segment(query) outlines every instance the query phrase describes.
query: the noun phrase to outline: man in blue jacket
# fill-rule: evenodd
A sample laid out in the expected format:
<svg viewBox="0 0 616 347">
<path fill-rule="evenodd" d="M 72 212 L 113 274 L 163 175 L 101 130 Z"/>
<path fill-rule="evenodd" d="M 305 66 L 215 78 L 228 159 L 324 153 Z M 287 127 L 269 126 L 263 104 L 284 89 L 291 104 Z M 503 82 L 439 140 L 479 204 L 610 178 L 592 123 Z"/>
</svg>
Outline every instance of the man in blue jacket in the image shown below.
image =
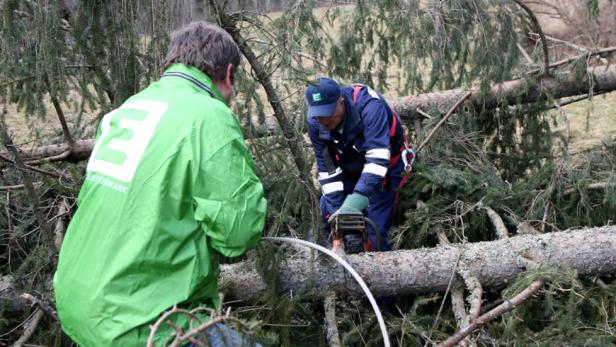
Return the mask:
<svg viewBox="0 0 616 347">
<path fill-rule="evenodd" d="M 337 213 L 354 212 L 364 212 L 380 229 L 380 248 L 374 230 L 368 227 L 368 234 L 373 250 L 387 251 L 391 249 L 387 237 L 391 224 L 397 198 L 396 189 L 404 185 L 405 169 L 409 171 L 413 154 L 406 144 L 404 130 L 398 117 L 381 95 L 366 85 L 340 86 L 334 80 L 323 77 L 306 89 L 306 97 L 308 104 L 308 131 L 316 157 L 319 180 L 322 189 L 321 206 L 324 223 Z M 330 229 L 326 225 L 326 233 Z"/>
</svg>

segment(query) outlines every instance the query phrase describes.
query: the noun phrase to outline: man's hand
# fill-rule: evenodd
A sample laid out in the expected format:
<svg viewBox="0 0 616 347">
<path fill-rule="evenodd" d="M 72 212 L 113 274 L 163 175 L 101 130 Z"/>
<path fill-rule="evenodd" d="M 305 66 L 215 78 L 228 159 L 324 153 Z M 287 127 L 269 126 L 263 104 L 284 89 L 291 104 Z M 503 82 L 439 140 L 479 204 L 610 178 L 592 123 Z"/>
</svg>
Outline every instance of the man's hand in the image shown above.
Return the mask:
<svg viewBox="0 0 616 347">
<path fill-rule="evenodd" d="M 342 205 L 336 212 L 332 214 L 328 220 L 328 222 L 332 222 L 336 218 L 338 214 L 342 213 L 355 212 L 360 212 L 367 207 L 369 202 L 369 198 L 361 194 L 357 193 L 354 193 L 347 196 Z"/>
</svg>

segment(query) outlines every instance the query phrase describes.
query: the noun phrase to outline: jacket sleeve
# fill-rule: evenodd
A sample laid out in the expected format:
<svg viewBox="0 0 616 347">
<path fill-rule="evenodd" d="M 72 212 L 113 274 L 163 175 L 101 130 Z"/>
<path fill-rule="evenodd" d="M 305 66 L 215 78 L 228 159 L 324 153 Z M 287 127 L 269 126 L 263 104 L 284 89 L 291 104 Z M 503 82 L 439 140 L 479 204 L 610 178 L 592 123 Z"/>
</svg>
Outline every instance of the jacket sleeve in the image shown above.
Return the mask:
<svg viewBox="0 0 616 347">
<path fill-rule="evenodd" d="M 308 121 L 308 131 L 315 155 L 316 159 L 319 182 L 321 187 L 326 209 L 329 214 L 334 213 L 342 204 L 345 198 L 344 187 L 342 179 L 342 172 L 341 168 L 336 166 L 333 160 L 330 156 L 325 140 L 319 138 L 319 126 L 317 123 Z"/>
<path fill-rule="evenodd" d="M 390 140 L 387 107 L 382 99 L 371 99 L 361 111 L 361 117 L 364 127 L 365 150 L 366 150 L 364 167 L 361 175 L 353 191 L 369 197 L 381 186 L 389 168 L 390 162 Z"/>
<path fill-rule="evenodd" d="M 262 185 L 255 173 L 251 155 L 241 137 L 232 140 L 220 148 L 212 155 L 202 161 L 196 184 L 197 189 L 194 195 L 195 209 L 195 219 L 202 222 L 201 226 L 207 236 L 211 247 L 223 255 L 229 257 L 235 257 L 241 255 L 258 243 L 263 228 L 266 210 L 266 202 Z"/>
</svg>

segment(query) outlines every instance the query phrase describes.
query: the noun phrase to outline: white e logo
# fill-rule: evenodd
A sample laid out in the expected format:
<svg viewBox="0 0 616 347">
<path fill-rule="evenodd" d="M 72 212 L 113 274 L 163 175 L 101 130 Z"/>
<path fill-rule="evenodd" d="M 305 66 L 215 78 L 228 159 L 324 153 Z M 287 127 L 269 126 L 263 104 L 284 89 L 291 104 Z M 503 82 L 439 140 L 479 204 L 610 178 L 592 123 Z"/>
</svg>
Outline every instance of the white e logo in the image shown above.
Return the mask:
<svg viewBox="0 0 616 347">
<path fill-rule="evenodd" d="M 160 101 L 136 100 L 126 104 L 104 116 L 101 125 L 101 133 L 95 144 L 92 154 L 87 167 L 87 171 L 97 172 L 127 183 L 131 182 L 137 167 L 146 148 L 160 120 L 168 108 L 167 103 Z"/>
</svg>

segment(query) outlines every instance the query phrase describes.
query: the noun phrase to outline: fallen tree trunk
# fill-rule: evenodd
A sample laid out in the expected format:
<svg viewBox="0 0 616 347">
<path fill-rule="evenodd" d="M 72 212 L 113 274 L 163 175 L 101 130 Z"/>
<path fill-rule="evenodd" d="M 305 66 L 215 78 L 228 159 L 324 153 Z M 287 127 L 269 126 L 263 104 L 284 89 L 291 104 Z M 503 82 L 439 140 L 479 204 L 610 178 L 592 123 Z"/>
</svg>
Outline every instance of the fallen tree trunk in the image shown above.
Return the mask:
<svg viewBox="0 0 616 347">
<path fill-rule="evenodd" d="M 413 119 L 420 116 L 420 111 L 433 113 L 444 114 L 456 100 L 460 99 L 466 92 L 472 92 L 466 104 L 475 109 L 495 109 L 503 105 L 514 105 L 518 103 L 527 104 L 551 97 L 557 99 L 585 94 L 592 92 L 596 93 L 616 90 L 616 66 L 607 66 L 595 67 L 587 69 L 587 73 L 581 76 L 569 73 L 558 75 L 538 77 L 535 82 L 528 79 L 518 79 L 501 83 L 491 87 L 486 93 L 482 93 L 478 87 L 467 89 L 461 88 L 403 97 L 396 102 L 394 106 L 399 115 L 403 118 Z"/>
<path fill-rule="evenodd" d="M 523 271 L 528 262 L 548 267 L 559 267 L 575 269 L 580 276 L 598 276 L 616 273 L 616 226 L 611 226 L 572 231 L 512 237 L 496 241 L 441 246 L 433 248 L 349 255 L 348 259 L 376 296 L 390 296 L 445 291 L 454 271 L 460 270 L 462 266 L 480 281 L 483 288 L 498 288 L 512 282 Z M 329 291 L 361 293 L 360 289 L 350 275 L 344 273 L 340 266 L 320 256 L 314 259 L 299 255 L 294 255 L 281 265 L 279 276 L 282 291 L 288 293 L 324 293 Z M 248 301 L 258 300 L 267 290 L 266 284 L 250 261 L 229 265 L 222 265 L 219 284 L 227 299 L 238 299 Z M 6 313 L 21 313 L 29 305 L 13 286 L 11 277 L 0 277 L 0 306 Z M 464 285 L 459 277 L 454 276 L 452 286 Z"/>
<path fill-rule="evenodd" d="M 421 94 L 403 97 L 394 104 L 394 108 L 403 119 L 417 119 L 421 112 L 427 112 L 445 114 L 449 108 L 467 92 L 472 93 L 465 104 L 476 109 L 494 109 L 504 105 L 514 105 L 518 103 L 530 103 L 545 99 L 550 96 L 556 99 L 586 94 L 590 92 L 599 93 L 616 90 L 616 66 L 610 66 L 589 68 L 584 76 L 577 76 L 567 73 L 559 75 L 539 77 L 536 81 L 525 79 L 518 79 L 504 82 L 494 86 L 484 94 L 476 87 L 469 89 L 462 88 Z M 26 162 L 43 158 L 51 158 L 51 161 L 68 160 L 75 161 L 86 160 L 92 151 L 93 139 L 84 139 L 76 142 L 70 155 L 66 159 L 61 155 L 70 150 L 70 146 L 65 144 L 42 146 L 27 150 L 21 150 L 21 156 Z M 4 153 L 0 155 L 7 157 Z"/>
<path fill-rule="evenodd" d="M 78 162 L 88 159 L 93 149 L 94 139 L 76 140 L 73 147 L 68 144 L 58 144 L 39 146 L 28 150 L 21 148 L 19 152 L 20 157 L 28 164 L 33 161 L 44 160 L 49 162 L 58 161 L 67 161 Z M 0 153 L 0 154 L 4 159 L 9 157 L 8 153 Z"/>
<path fill-rule="evenodd" d="M 525 268 L 529 261 L 540 266 L 572 268 L 581 276 L 616 274 L 616 226 L 571 231 L 513 237 L 496 241 L 449 245 L 433 248 L 353 255 L 348 256 L 349 261 L 366 282 L 375 296 L 389 296 L 445 291 L 453 274 L 462 267 L 479 280 L 483 288 L 499 288 L 513 281 Z M 360 289 L 349 275 L 345 275 L 340 266 L 322 258 L 310 259 L 300 256 L 289 257 L 281 267 L 279 278 L 282 290 L 288 293 L 323 293 L 329 291 L 360 293 Z M 244 262 L 221 267 L 220 286 L 227 298 L 254 301 L 267 291 L 266 285 L 251 263 Z M 454 276 L 452 286 L 462 285 L 461 280 Z"/>
</svg>

